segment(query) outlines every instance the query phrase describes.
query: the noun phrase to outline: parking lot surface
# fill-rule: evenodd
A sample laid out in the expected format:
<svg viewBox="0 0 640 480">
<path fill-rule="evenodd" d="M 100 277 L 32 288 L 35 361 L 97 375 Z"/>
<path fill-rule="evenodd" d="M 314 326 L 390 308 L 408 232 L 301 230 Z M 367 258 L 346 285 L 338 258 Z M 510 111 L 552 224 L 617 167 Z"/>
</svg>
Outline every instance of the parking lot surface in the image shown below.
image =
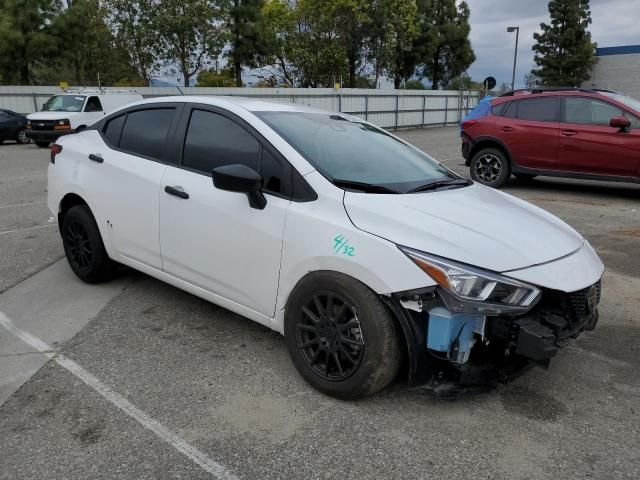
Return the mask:
<svg viewBox="0 0 640 480">
<path fill-rule="evenodd" d="M 277 333 L 142 274 L 128 271 L 108 285 L 88 286 L 74 279 L 63 258 L 56 223 L 50 223 L 45 203 L 48 152 L 35 146 L 0 145 L 0 403 L 0 479 L 31 478 L 229 478 L 252 479 L 277 478 L 459 478 L 516 479 L 577 478 L 640 479 L 640 224 L 640 186 L 555 179 L 513 180 L 504 191 L 540 206 L 568 222 L 593 244 L 606 266 L 599 325 L 559 353 L 548 372 L 538 369 L 493 392 L 446 402 L 399 382 L 371 398 L 354 402 L 339 401 L 316 392 L 300 378 L 289 359 L 283 339 Z M 460 142 L 455 127 L 399 132 L 404 137 L 457 172 L 469 176 L 459 153 Z"/>
</svg>

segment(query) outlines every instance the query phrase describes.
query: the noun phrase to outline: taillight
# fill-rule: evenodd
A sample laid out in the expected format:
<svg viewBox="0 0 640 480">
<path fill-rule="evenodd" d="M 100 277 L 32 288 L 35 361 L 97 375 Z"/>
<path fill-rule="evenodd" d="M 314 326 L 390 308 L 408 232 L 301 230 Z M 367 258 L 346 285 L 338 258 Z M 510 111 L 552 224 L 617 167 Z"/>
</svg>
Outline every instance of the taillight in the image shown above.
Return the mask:
<svg viewBox="0 0 640 480">
<path fill-rule="evenodd" d="M 478 121 L 476 120 L 470 120 L 463 122 L 461 125 L 462 129 L 464 130 L 478 123 Z"/>
<path fill-rule="evenodd" d="M 61 145 L 57 144 L 53 143 L 55 144 L 51 144 L 50 149 L 50 160 L 52 164 L 55 164 L 55 157 L 61 152 L 63 148 Z"/>
</svg>

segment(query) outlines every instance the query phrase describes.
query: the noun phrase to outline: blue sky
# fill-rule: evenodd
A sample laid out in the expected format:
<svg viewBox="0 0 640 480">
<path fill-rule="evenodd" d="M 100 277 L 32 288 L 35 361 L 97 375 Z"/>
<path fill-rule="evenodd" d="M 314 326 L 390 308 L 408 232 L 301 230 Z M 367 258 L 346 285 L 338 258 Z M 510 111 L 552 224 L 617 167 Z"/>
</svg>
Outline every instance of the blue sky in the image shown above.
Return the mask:
<svg viewBox="0 0 640 480">
<path fill-rule="evenodd" d="M 515 39 L 515 33 L 506 33 L 507 26 L 520 26 L 520 32 L 516 78 L 516 87 L 523 85 L 524 75 L 534 67 L 532 49 L 534 32 L 539 30 L 539 24 L 549 20 L 546 0 L 467 0 L 471 11 L 471 41 L 477 58 L 475 62 L 468 70 L 473 79 L 480 81 L 490 75 L 494 76 L 499 84 L 503 82 L 510 84 L 511 80 Z M 640 44 L 640 0 L 591 0 L 592 22 L 590 29 L 593 40 L 601 47 Z"/>
</svg>

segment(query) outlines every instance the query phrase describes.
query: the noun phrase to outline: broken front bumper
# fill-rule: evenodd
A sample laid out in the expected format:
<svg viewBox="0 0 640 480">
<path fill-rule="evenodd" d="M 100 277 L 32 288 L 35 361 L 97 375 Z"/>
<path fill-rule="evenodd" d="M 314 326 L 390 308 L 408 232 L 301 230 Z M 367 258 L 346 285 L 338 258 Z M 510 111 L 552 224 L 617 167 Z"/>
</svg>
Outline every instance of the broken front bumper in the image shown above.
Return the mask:
<svg viewBox="0 0 640 480">
<path fill-rule="evenodd" d="M 423 312 L 441 311 L 442 304 L 436 291 L 426 292 L 422 294 L 423 313 L 404 308 L 402 295 L 386 299 L 387 304 L 399 319 L 407 342 L 409 362 L 409 383 L 431 390 L 439 396 L 448 397 L 464 391 L 491 388 L 498 383 L 505 383 L 515 378 L 534 365 L 547 367 L 552 357 L 572 339 L 577 338 L 582 331 L 595 329 L 598 319 L 597 308 L 601 293 L 600 281 L 593 285 L 575 292 L 568 293 L 555 290 L 543 289 L 541 299 L 535 307 L 524 315 L 486 317 L 482 334 L 478 332 L 478 321 L 474 325 L 474 338 L 470 345 L 460 347 L 465 338 L 460 334 L 465 329 L 453 328 L 456 334 L 447 347 L 429 348 L 435 344 L 428 337 L 434 334 L 429 315 Z M 465 355 L 460 355 L 460 348 L 471 350 Z"/>
<path fill-rule="evenodd" d="M 488 337 L 506 342 L 513 354 L 522 356 L 540 364 L 547 365 L 550 358 L 556 355 L 557 351 L 585 330 L 594 330 L 598 320 L 598 306 L 601 294 L 601 284 L 599 282 L 591 286 L 576 292 L 568 293 L 550 290 L 543 291 L 541 302 L 528 314 L 516 318 L 498 317 L 491 319 L 486 333 Z"/>
</svg>

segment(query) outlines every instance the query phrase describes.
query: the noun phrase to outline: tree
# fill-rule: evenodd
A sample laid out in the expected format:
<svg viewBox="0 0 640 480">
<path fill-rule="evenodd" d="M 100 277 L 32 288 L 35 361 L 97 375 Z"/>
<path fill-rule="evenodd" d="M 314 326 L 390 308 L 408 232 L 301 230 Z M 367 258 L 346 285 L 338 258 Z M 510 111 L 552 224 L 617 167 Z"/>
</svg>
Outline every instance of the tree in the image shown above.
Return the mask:
<svg viewBox="0 0 640 480">
<path fill-rule="evenodd" d="M 242 87 L 242 67 L 247 66 L 254 69 L 268 56 L 270 44 L 265 40 L 267 32 L 262 9 L 265 0 L 231 0 L 227 21 L 227 26 L 229 33 L 230 46 L 227 56 L 234 72 L 236 86 Z"/>
<path fill-rule="evenodd" d="M 456 0 L 418 0 L 419 16 L 423 17 L 422 30 L 422 51 L 423 75 L 432 81 L 432 89 L 436 90 L 464 72 L 475 60 L 475 56 L 469 40 L 470 27 L 469 22 L 470 11 L 466 2 L 462 1 L 456 6 Z"/>
<path fill-rule="evenodd" d="M 0 0 L 0 75 L 5 83 L 29 84 L 32 79 L 32 70 L 34 66 L 45 61 L 55 50 L 55 42 L 52 38 L 51 25 L 52 21 L 61 8 L 60 0 Z"/>
<path fill-rule="evenodd" d="M 152 4 L 151 0 L 103 0 L 107 22 L 112 26 L 115 35 L 116 45 L 121 49 L 126 50 L 129 54 L 131 64 L 138 76 L 148 84 L 151 73 L 157 63 L 157 53 L 153 47 L 156 40 L 151 21 L 151 14 Z"/>
<path fill-rule="evenodd" d="M 502 82 L 495 92 L 496 95 L 498 96 L 512 91 L 511 85 L 506 83 L 507 82 Z"/>
<path fill-rule="evenodd" d="M 482 82 L 478 82 L 473 80 L 468 74 L 465 73 L 455 78 L 451 79 L 447 85 L 446 83 L 445 89 L 450 90 L 473 90 L 484 91 L 485 88 Z"/>
<path fill-rule="evenodd" d="M 532 72 L 530 72 L 524 75 L 524 84 L 526 88 L 531 89 L 539 86 L 539 78 Z"/>
<path fill-rule="evenodd" d="M 201 87 L 231 87 L 236 86 L 235 72 L 233 68 L 229 68 L 216 71 L 213 69 L 202 70 L 197 74 L 196 86 Z"/>
<path fill-rule="evenodd" d="M 596 60 L 595 53 L 596 44 L 591 41 L 591 36 L 587 28 L 592 23 L 588 0 L 551 0 L 548 5 L 551 21 L 550 25 L 543 22 L 540 26 L 543 33 L 534 33 L 534 39 L 536 43 L 532 48 L 535 53 L 534 60 L 538 68 L 532 71 L 541 81 L 544 86 L 559 86 L 578 87 L 590 77 L 591 70 Z"/>
<path fill-rule="evenodd" d="M 404 89 L 411 90 L 426 90 L 426 88 L 424 84 L 419 80 L 416 79 L 413 79 L 405 81 L 404 85 Z"/>
<path fill-rule="evenodd" d="M 369 0 L 334 0 L 329 3 L 330 9 L 327 14 L 334 18 L 338 37 L 343 47 L 346 54 L 348 67 L 348 87 L 355 88 L 357 72 L 363 58 L 363 50 L 367 28 L 370 22 L 369 11 Z"/>
<path fill-rule="evenodd" d="M 416 4 L 414 0 L 373 0 L 369 11 L 371 20 L 367 28 L 366 47 L 366 58 L 373 66 L 376 87 L 380 76 L 387 75 L 393 78 L 395 88 L 399 88 L 402 82 L 413 75 L 419 59 L 415 49 L 417 43 L 418 27 L 416 15 Z"/>
<path fill-rule="evenodd" d="M 290 53 L 297 35 L 295 7 L 291 1 L 281 0 L 268 0 L 264 5 L 262 11 L 265 26 L 264 37 L 269 53 L 265 59 L 262 67 L 267 70 L 267 74 L 260 77 L 265 80 L 276 78 L 278 82 L 290 87 L 295 87 L 294 74 L 294 69 L 290 59 Z"/>
<path fill-rule="evenodd" d="M 166 67 L 176 63 L 183 78 L 184 86 L 189 86 L 193 75 L 220 55 L 226 39 L 221 21 L 221 6 L 208 0 L 163 0 L 154 2 L 151 12 L 151 24 L 156 33 L 155 52 L 159 59 L 164 60 Z"/>
<path fill-rule="evenodd" d="M 115 38 L 105 23 L 105 10 L 101 8 L 98 0 L 75 0 L 53 20 L 52 28 L 57 44 L 57 51 L 46 67 L 41 69 L 41 75 L 48 79 L 57 81 L 64 80 L 69 80 L 77 84 L 96 84 L 99 76 L 102 83 L 112 84 L 123 79 L 134 81 L 138 77 L 135 71 L 131 66 L 131 60 L 127 50 L 120 48 L 116 45 Z M 65 71 L 69 76 L 65 78 L 59 75 Z"/>
</svg>

